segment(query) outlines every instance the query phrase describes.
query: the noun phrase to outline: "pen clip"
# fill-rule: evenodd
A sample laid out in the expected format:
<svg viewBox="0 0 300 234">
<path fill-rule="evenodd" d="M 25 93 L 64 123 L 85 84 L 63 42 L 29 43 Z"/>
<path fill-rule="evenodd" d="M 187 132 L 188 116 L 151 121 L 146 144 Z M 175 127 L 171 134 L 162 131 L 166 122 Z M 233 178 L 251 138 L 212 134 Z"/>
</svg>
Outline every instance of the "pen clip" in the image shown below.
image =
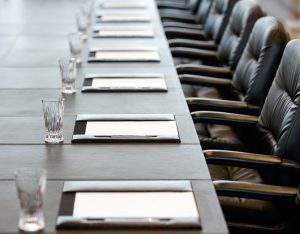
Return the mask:
<svg viewBox="0 0 300 234">
<path fill-rule="evenodd" d="M 149 217 L 145 218 L 95 218 L 97 217 L 93 218 L 89 217 L 85 219 L 85 222 L 102 223 L 169 223 L 173 221 L 173 219 L 171 218 L 153 218 Z"/>
<path fill-rule="evenodd" d="M 156 138 L 159 136 L 157 135 L 96 135 L 93 137 L 98 138 L 118 138 L 116 139 L 121 138 Z"/>
</svg>

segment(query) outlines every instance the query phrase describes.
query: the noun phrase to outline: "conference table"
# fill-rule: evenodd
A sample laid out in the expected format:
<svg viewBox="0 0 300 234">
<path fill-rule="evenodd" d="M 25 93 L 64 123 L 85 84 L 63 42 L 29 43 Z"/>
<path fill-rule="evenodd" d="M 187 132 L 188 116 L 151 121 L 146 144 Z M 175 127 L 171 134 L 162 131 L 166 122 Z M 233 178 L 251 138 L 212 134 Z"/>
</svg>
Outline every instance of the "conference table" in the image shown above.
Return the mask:
<svg viewBox="0 0 300 234">
<path fill-rule="evenodd" d="M 67 181 L 160 180 L 190 180 L 194 190 L 202 226 L 202 230 L 128 230 L 76 231 L 76 233 L 229 233 L 228 231 L 198 139 L 172 59 L 156 5 L 155 0 L 143 0 L 148 6 L 144 9 L 100 9 L 98 5 L 100 1 L 95 1 L 95 12 L 120 13 L 124 12 L 131 13 L 137 12 L 151 16 L 150 22 L 138 23 L 119 23 L 123 25 L 141 25 L 153 28 L 154 38 L 92 38 L 91 31 L 95 24 L 94 16 L 88 38 L 84 45 L 83 63 L 78 66 L 77 85 L 77 93 L 73 95 L 62 95 L 65 99 L 65 111 L 63 132 L 66 139 L 62 145 L 46 145 L 44 141 L 45 133 L 41 99 L 45 97 L 61 96 L 61 81 L 57 59 L 69 57 L 67 34 L 76 30 L 75 15 L 84 1 L 78 0 L 9 0 L 0 0 L 0 153 L 0 233 L 18 233 L 19 202 L 17 196 L 13 174 L 16 169 L 22 167 L 32 167 L 45 168 L 47 172 L 47 187 L 43 210 L 45 214 L 46 227 L 43 233 L 75 233 L 74 231 L 57 231 L 55 227 L 62 191 L 63 183 Z M 118 143 L 72 144 L 71 141 L 75 120 L 77 114 L 175 114 L 181 143 Z M 169 92 L 119 92 L 81 93 L 84 74 L 97 73 L 112 74 L 117 72 L 122 74 L 143 73 L 158 73 L 164 75 Z M 146 48 L 157 48 L 161 58 L 161 62 L 113 62 L 87 63 L 88 49 L 94 47 L 121 49 Z M 109 26 L 114 23 L 105 23 Z"/>
</svg>

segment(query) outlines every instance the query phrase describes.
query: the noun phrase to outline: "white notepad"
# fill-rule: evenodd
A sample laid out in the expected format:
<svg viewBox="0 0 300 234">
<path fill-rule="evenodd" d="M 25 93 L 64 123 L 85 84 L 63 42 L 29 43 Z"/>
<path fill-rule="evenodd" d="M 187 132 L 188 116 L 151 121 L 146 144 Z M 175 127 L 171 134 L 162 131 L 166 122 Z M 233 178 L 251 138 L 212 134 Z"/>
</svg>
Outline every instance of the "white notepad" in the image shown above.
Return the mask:
<svg viewBox="0 0 300 234">
<path fill-rule="evenodd" d="M 131 136 L 129 135 L 136 136 L 150 136 L 173 135 L 178 135 L 177 127 L 176 125 L 176 121 L 88 121 L 86 125 L 85 135 L 98 136 Z"/>
<path fill-rule="evenodd" d="M 95 56 L 96 59 L 110 60 L 114 59 L 119 60 L 128 60 L 126 59 L 133 60 L 150 60 L 155 59 L 159 60 L 159 55 L 157 51 L 96 51 Z"/>
<path fill-rule="evenodd" d="M 92 85 L 90 86 L 97 88 L 111 88 L 115 87 L 122 88 L 141 88 L 145 87 L 150 88 L 166 88 L 166 84 L 164 78 L 94 78 L 92 81 Z"/>
<path fill-rule="evenodd" d="M 192 192 L 77 192 L 75 196 L 73 215 L 75 217 L 86 217 L 95 218 L 99 217 L 122 218 L 184 218 L 199 217 L 198 213 L 196 203 Z"/>
<path fill-rule="evenodd" d="M 106 15 L 102 15 L 101 17 L 101 21 L 150 21 L 150 17 L 149 16 L 141 15 L 118 15 L 114 14 L 108 15 L 108 14 Z"/>
<path fill-rule="evenodd" d="M 141 2 L 136 1 L 132 2 L 124 2 L 124 0 L 120 1 L 112 2 L 105 2 L 100 5 L 104 8 L 145 8 L 146 6 L 146 4 Z"/>
<path fill-rule="evenodd" d="M 129 29 L 131 28 L 126 29 L 108 28 L 106 29 L 100 29 L 97 34 L 100 36 L 111 36 L 109 37 L 116 36 L 124 36 L 128 37 L 133 36 L 147 37 L 151 37 L 154 36 L 153 31 L 150 29 Z"/>
</svg>

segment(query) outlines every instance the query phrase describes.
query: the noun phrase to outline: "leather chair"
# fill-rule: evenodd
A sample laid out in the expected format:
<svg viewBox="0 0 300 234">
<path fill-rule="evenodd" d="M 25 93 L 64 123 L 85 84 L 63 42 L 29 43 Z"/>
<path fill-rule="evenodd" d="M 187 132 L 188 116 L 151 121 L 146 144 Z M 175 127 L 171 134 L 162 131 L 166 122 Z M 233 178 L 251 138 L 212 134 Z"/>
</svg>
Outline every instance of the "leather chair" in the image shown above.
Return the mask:
<svg viewBox="0 0 300 234">
<path fill-rule="evenodd" d="M 158 9 L 169 9 L 182 10 L 186 10 L 190 11 L 194 10 L 197 6 L 197 4 L 201 1 L 197 0 L 161 0 L 157 0 L 156 2 Z"/>
<path fill-rule="evenodd" d="M 174 58 L 180 58 L 178 62 L 182 63 L 184 58 L 191 59 L 193 63 L 200 63 L 206 64 L 222 67 L 224 68 L 221 70 L 234 70 L 248 40 L 250 34 L 254 25 L 257 20 L 265 15 L 265 14 L 257 3 L 253 0 L 243 0 L 236 3 L 233 9 L 232 14 L 230 18 L 229 23 L 226 28 L 217 51 L 206 50 L 202 49 L 198 49 L 186 47 L 172 47 L 171 52 Z M 177 70 L 179 74 L 186 74 L 190 67 L 190 66 L 185 64 L 184 66 L 179 66 Z"/>
<path fill-rule="evenodd" d="M 190 14 L 194 14 L 196 13 L 198 8 L 201 1 L 202 0 L 188 0 L 184 2 L 164 1 L 157 1 L 157 6 L 161 15 L 173 14 L 182 15 Z"/>
<path fill-rule="evenodd" d="M 294 200 L 300 180 L 300 157 L 299 153 L 300 137 L 300 40 L 293 40 L 287 45 L 274 80 L 270 89 L 259 117 L 255 116 L 220 112 L 206 111 L 193 112 L 192 116 L 195 123 L 218 124 L 234 126 L 240 132 L 239 139 L 248 149 L 250 153 L 223 150 L 223 145 L 217 148 L 215 143 L 214 150 L 205 150 L 204 153 L 226 218 L 232 233 L 259 233 L 278 232 L 298 233 L 300 232 L 289 232 L 289 228 L 296 215 Z M 206 145 L 201 141 L 202 146 L 207 149 Z"/>
<path fill-rule="evenodd" d="M 204 49 L 208 49 L 217 50 L 217 45 L 220 43 L 222 35 L 224 34 L 225 29 L 228 24 L 231 13 L 233 8 L 235 4 L 238 0 L 215 0 L 213 3 L 204 26 L 202 30 L 196 29 L 181 28 L 171 27 L 166 27 L 165 30 L 166 35 L 170 38 L 174 37 L 175 39 L 169 39 L 169 47 L 190 47 Z M 195 37 L 198 40 L 194 40 Z"/>
<path fill-rule="evenodd" d="M 219 78 L 215 77 L 207 71 L 207 74 L 204 76 L 185 74 L 179 76 L 180 80 L 182 84 L 192 85 L 192 87 L 204 86 L 216 88 L 215 93 L 210 95 L 214 99 L 205 97 L 205 93 L 201 90 L 194 89 L 191 96 L 199 96 L 195 98 L 187 98 L 187 102 L 191 111 L 204 110 L 232 112 L 237 113 L 259 115 L 269 89 L 278 68 L 283 52 L 288 41 L 289 37 L 282 24 L 272 16 L 267 16 L 260 19 L 256 22 L 247 44 L 239 61 L 236 69 L 233 74 L 233 79 Z"/>
<path fill-rule="evenodd" d="M 165 18 L 163 22 L 162 23 L 165 28 L 170 27 L 186 28 L 197 29 L 203 29 L 203 26 L 207 18 L 207 16 L 211 7 L 212 7 L 213 3 L 216 0 L 201 0 L 195 14 L 190 16 L 190 17 L 191 18 L 186 21 L 188 22 L 180 21 L 180 19 Z"/>
<path fill-rule="evenodd" d="M 202 26 L 205 22 L 207 18 L 207 16 L 214 0 L 202 0 L 197 8 L 197 9 L 195 14 L 186 13 L 180 14 L 173 13 L 169 12 L 166 14 L 160 14 L 164 26 L 170 26 L 175 25 L 180 27 L 184 26 L 187 27 L 190 25 L 201 24 Z"/>
</svg>

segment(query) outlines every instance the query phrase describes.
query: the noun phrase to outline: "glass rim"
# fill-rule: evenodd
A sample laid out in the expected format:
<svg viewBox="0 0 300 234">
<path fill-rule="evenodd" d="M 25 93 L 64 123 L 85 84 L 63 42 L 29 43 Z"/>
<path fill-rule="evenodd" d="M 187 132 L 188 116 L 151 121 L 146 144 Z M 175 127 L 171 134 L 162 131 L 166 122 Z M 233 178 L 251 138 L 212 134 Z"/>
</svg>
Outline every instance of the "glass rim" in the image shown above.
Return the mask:
<svg viewBox="0 0 300 234">
<path fill-rule="evenodd" d="M 78 32 L 74 32 L 68 33 L 69 38 L 71 36 L 82 36 L 82 33 L 77 31 Z"/>
<path fill-rule="evenodd" d="M 41 99 L 42 102 L 46 102 L 44 101 L 49 102 L 58 102 L 65 101 L 65 98 L 61 97 L 43 97 L 45 98 Z"/>
<path fill-rule="evenodd" d="M 38 172 L 42 175 L 46 175 L 47 174 L 47 170 L 44 168 L 36 167 L 38 168 L 30 167 L 23 167 L 19 168 L 15 170 L 14 171 L 14 175 L 17 176 L 19 172 Z"/>
<path fill-rule="evenodd" d="M 58 59 L 59 66 L 60 65 L 62 64 L 60 63 L 74 62 L 76 62 L 76 59 L 71 57 L 67 58 L 62 58 Z"/>
</svg>

